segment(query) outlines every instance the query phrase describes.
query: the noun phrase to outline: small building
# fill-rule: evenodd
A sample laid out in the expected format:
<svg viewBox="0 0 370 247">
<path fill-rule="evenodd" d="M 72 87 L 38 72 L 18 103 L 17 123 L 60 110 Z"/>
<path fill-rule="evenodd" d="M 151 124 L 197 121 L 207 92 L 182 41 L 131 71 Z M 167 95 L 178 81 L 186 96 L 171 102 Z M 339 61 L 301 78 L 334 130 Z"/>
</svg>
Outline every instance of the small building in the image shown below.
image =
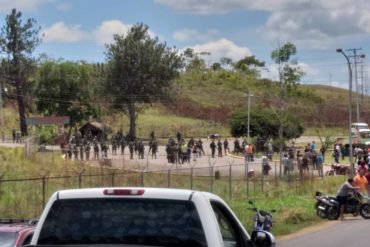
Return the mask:
<svg viewBox="0 0 370 247">
<path fill-rule="evenodd" d="M 105 135 L 111 133 L 111 130 L 109 126 L 105 124 L 93 121 L 92 122 L 88 122 L 81 127 L 80 126 L 79 131 L 83 137 L 87 136 L 90 131 L 93 137 L 96 137 L 100 138 L 104 133 Z"/>
</svg>

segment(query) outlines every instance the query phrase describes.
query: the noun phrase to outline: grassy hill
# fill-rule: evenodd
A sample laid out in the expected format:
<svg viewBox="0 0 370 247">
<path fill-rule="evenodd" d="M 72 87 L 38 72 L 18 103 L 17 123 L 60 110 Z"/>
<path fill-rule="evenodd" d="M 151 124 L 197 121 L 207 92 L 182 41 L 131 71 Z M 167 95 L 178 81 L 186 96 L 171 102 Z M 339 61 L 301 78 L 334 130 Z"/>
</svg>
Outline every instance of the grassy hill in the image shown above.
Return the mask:
<svg viewBox="0 0 370 247">
<path fill-rule="evenodd" d="M 237 108 L 247 109 L 247 93 L 249 88 L 252 95 L 251 100 L 251 108 L 259 105 L 265 107 L 278 107 L 282 105 L 291 112 L 303 119 L 306 129 L 327 127 L 332 128 L 345 128 L 348 121 L 348 90 L 334 87 L 319 85 L 299 85 L 295 88 L 282 91 L 278 83 L 267 80 L 256 80 L 254 76 L 249 76 L 244 73 L 222 71 L 192 71 L 183 73 L 175 82 L 175 87 L 178 93 L 174 96 L 175 100 L 159 105 L 149 106 L 144 113 L 139 114 L 137 128 L 138 136 L 147 138 L 152 130 L 158 136 L 167 137 L 176 135 L 178 131 L 184 133 L 186 137 L 197 136 L 204 137 L 212 133 L 218 133 L 224 136 L 229 135 L 228 119 L 230 112 Z M 113 130 L 121 129 L 127 133 L 129 121 L 126 115 L 116 113 L 106 110 L 107 114 L 99 120 L 110 125 Z M 9 134 L 12 128 L 18 128 L 18 119 L 17 110 L 8 106 L 4 111 L 4 125 L 5 134 Z M 370 112 L 366 111 L 370 102 L 368 97 L 364 97 L 364 104 L 362 116 L 362 121 L 370 122 Z M 353 118 L 355 121 L 355 110 L 356 94 L 353 93 Z M 283 91 L 284 98 L 280 98 Z M 31 115 L 40 115 L 35 112 Z"/>
</svg>

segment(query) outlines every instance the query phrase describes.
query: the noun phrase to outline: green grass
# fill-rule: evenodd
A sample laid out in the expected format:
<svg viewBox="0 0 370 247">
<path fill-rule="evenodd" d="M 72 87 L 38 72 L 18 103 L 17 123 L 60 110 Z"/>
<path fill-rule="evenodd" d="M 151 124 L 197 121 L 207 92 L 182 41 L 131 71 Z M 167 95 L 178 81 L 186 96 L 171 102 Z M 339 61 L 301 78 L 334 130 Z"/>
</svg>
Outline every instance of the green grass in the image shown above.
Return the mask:
<svg viewBox="0 0 370 247">
<path fill-rule="evenodd" d="M 195 137 L 205 137 L 213 133 L 218 133 L 225 137 L 230 135 L 228 127 L 214 122 L 177 116 L 173 114 L 170 114 L 160 108 L 149 108 L 143 113 L 139 115 L 137 122 L 137 136 L 144 138 L 149 138 L 151 131 L 154 131 L 157 137 L 175 137 L 177 132 L 180 132 L 184 134 L 186 138 Z M 126 133 L 128 133 L 129 127 L 129 119 L 126 115 L 118 114 L 117 115 L 109 116 L 103 118 L 104 122 L 109 124 L 113 130 L 122 129 Z"/>
<path fill-rule="evenodd" d="M 293 177 L 275 182 L 273 176 L 264 179 L 262 188 L 260 177 L 249 180 L 248 187 L 244 177 L 233 177 L 231 187 L 229 185 L 229 177 L 222 177 L 218 180 L 212 180 L 208 177 L 191 177 L 185 174 L 180 174 L 173 171 L 170 176 L 166 173 L 136 173 L 128 172 L 112 176 L 112 171 L 98 167 L 93 167 L 83 163 L 67 162 L 58 155 L 44 154 L 37 153 L 30 158 L 24 156 L 22 149 L 2 149 L 0 151 L 0 173 L 3 181 L 0 185 L 0 218 L 14 217 L 37 218 L 42 211 L 43 199 L 43 191 L 42 180 L 3 182 L 8 179 L 31 177 L 47 178 L 54 177 L 53 179 L 45 179 L 45 201 L 56 190 L 71 188 L 78 188 L 80 183 L 78 176 L 81 172 L 86 176 L 81 178 L 81 187 L 124 186 L 136 186 L 161 187 L 182 188 L 213 192 L 226 200 L 248 230 L 252 229 L 253 212 L 247 209 L 251 206 L 247 202 L 253 199 L 259 208 L 269 210 L 274 209 L 278 211 L 274 215 L 274 224 L 272 231 L 277 237 L 294 232 L 306 226 L 322 222 L 315 214 L 314 207 L 315 200 L 314 195 L 316 189 L 328 194 L 334 194 L 340 184 L 344 181 L 344 177 L 328 177 L 324 179 L 305 180 L 302 184 Z M 70 176 L 67 178 L 57 178 L 60 176 Z M 97 174 L 103 174 L 103 176 L 92 176 Z"/>
</svg>

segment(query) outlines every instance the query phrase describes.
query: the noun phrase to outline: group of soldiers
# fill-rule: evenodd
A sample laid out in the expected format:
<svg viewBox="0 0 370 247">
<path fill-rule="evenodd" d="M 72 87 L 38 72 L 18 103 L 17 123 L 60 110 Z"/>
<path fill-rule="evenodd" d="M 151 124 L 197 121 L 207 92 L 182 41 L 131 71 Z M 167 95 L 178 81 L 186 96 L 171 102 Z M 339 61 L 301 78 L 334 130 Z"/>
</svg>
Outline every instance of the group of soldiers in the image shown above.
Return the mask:
<svg viewBox="0 0 370 247">
<path fill-rule="evenodd" d="M 182 164 L 186 163 L 190 163 L 191 159 L 195 161 L 203 155 L 205 155 L 205 153 L 203 145 L 203 141 L 201 139 L 195 140 L 192 136 L 187 143 L 179 132 L 176 137 L 177 137 L 177 141 L 171 137 L 169 139 L 166 145 L 166 149 L 165 149 L 167 157 L 168 162 L 173 164 L 175 163 Z M 229 144 L 227 138 L 222 142 L 219 137 L 216 141 L 213 137 L 210 144 L 211 153 L 211 157 L 215 159 L 216 151 L 217 150 L 218 157 L 221 157 L 226 154 L 229 150 Z"/>
<path fill-rule="evenodd" d="M 117 131 L 108 141 L 107 135 L 97 136 L 93 136 L 91 132 L 87 132 L 83 137 L 80 132 L 75 132 L 71 137 L 66 144 L 62 145 L 62 149 L 66 159 L 83 160 L 89 161 L 92 157 L 93 160 L 107 159 L 110 149 L 113 156 L 119 152 L 124 156 L 126 147 L 128 148 L 130 159 L 134 159 L 134 155 L 137 155 L 138 159 L 144 159 L 145 153 L 145 146 L 143 140 L 133 138 L 123 135 L 121 131 Z M 195 160 L 205 154 L 202 139 L 195 140 L 193 137 L 186 141 L 179 132 L 177 135 L 177 139 L 170 137 L 165 147 L 168 162 L 181 164 L 186 163 L 190 163 L 191 159 Z M 221 157 L 229 151 L 229 144 L 227 138 L 223 142 L 219 139 L 212 139 L 210 145 L 211 153 L 211 157 L 215 158 L 217 150 L 218 157 Z M 157 159 L 158 147 L 158 141 L 152 132 L 148 144 L 149 150 L 147 155 L 154 159 Z"/>
<path fill-rule="evenodd" d="M 90 160 L 90 153 L 93 152 L 93 160 L 107 159 L 111 146 L 111 154 L 116 156 L 120 149 L 120 155 L 124 155 L 126 147 L 128 147 L 130 155 L 130 159 L 134 159 L 134 154 L 137 154 L 139 159 L 144 159 L 145 147 L 143 141 L 136 138 L 132 139 L 124 135 L 119 131 L 112 135 L 110 141 L 108 140 L 107 136 L 103 135 L 99 136 L 93 136 L 91 132 L 88 132 L 86 136 L 82 136 L 80 132 L 75 132 L 71 137 L 66 144 L 62 144 L 62 150 L 64 154 L 66 159 L 73 159 L 77 161 Z M 149 141 L 149 151 L 154 159 L 157 157 L 156 155 L 158 151 L 158 144 L 155 137 Z"/>
<path fill-rule="evenodd" d="M 176 163 L 182 164 L 186 163 L 190 163 L 191 158 L 192 156 L 194 161 L 203 154 L 204 155 L 205 153 L 203 147 L 203 143 L 201 139 L 200 139 L 196 141 L 192 137 L 187 143 L 182 137 L 178 135 L 177 138 L 177 143 L 171 136 L 169 139 L 165 149 L 167 156 L 167 158 L 168 162 L 173 164 Z"/>
</svg>

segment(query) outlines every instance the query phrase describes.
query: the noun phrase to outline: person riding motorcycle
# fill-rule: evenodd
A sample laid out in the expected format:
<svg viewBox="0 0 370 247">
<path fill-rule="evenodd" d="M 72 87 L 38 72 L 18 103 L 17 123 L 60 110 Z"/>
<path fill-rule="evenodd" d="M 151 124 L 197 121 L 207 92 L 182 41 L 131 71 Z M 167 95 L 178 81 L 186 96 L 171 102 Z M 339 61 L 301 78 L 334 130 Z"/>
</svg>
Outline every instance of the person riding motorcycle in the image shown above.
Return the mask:
<svg viewBox="0 0 370 247">
<path fill-rule="evenodd" d="M 352 190 L 359 190 L 360 188 L 354 186 L 354 182 L 353 178 L 348 178 L 346 182 L 342 184 L 338 191 L 336 196 L 337 200 L 340 204 L 340 219 L 343 220 L 344 218 L 344 208 L 348 198 L 349 194 Z"/>
</svg>

